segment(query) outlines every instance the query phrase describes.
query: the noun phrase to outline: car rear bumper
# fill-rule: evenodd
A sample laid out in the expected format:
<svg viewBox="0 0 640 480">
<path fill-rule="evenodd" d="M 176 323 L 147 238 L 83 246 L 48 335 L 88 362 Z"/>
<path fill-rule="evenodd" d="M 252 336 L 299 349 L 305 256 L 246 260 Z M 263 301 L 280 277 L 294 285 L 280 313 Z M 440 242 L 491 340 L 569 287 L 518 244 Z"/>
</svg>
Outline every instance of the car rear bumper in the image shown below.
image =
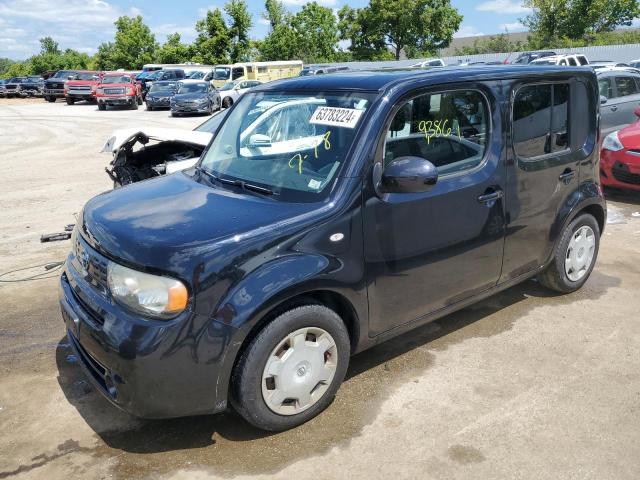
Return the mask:
<svg viewBox="0 0 640 480">
<path fill-rule="evenodd" d="M 67 260 L 60 282 L 60 306 L 70 346 L 90 381 L 104 397 L 117 407 L 135 416 L 147 418 L 167 418 L 218 412 L 226 408 L 226 398 L 216 399 L 218 373 L 235 328 L 188 312 L 171 321 L 152 321 L 133 316 L 108 299 L 85 279 L 76 269 L 73 252 Z"/>
<path fill-rule="evenodd" d="M 601 182 L 604 186 L 623 189 L 636 190 L 640 191 L 640 153 L 633 153 L 625 149 L 615 152 L 607 150 L 602 150 L 600 166 Z"/>
</svg>

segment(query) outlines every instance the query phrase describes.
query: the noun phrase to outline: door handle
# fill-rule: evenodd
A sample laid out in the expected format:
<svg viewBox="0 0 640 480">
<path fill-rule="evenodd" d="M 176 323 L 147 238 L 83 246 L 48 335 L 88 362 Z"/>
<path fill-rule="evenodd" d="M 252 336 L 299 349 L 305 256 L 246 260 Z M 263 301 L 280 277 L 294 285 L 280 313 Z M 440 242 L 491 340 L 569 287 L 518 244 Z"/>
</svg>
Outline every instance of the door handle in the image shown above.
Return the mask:
<svg viewBox="0 0 640 480">
<path fill-rule="evenodd" d="M 571 169 L 567 169 L 559 176 L 559 180 L 566 185 L 569 184 L 574 177 L 575 176 L 575 172 Z"/>
<path fill-rule="evenodd" d="M 503 198 L 503 191 L 501 190 L 497 190 L 490 193 L 487 193 L 479 196 L 477 199 L 479 203 L 485 204 L 489 206 L 493 206 L 493 203 L 499 199 Z"/>
<path fill-rule="evenodd" d="M 614 112 L 617 111 L 618 107 L 617 106 L 613 106 L 609 109 Z"/>
</svg>

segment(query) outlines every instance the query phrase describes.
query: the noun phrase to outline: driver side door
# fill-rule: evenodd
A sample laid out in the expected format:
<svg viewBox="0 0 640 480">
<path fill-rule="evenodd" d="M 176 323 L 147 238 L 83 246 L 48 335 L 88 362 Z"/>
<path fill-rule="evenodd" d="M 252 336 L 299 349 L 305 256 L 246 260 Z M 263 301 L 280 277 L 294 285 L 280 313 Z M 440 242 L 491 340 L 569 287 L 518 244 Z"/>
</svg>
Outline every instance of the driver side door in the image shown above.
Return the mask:
<svg viewBox="0 0 640 480">
<path fill-rule="evenodd" d="M 499 103 L 492 93 L 497 90 L 497 81 L 484 84 L 464 85 L 458 89 L 417 94 L 398 103 L 386 130 L 383 145 L 375 159 L 386 166 L 396 159 L 407 156 L 422 157 L 437 167 L 439 179 L 432 189 L 423 193 L 366 194 L 364 209 L 364 241 L 370 315 L 369 335 L 374 336 L 409 322 L 418 321 L 430 314 L 470 298 L 495 286 L 501 274 L 505 225 L 503 189 L 505 180 L 504 150 Z"/>
</svg>

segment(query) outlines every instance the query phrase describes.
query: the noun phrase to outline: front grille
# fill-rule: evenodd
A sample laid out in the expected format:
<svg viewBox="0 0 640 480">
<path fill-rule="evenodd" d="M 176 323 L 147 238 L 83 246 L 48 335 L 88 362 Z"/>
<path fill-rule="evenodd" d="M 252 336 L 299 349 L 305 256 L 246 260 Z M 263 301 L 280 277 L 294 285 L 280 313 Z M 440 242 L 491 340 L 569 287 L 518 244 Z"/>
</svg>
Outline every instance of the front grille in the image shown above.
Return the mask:
<svg viewBox="0 0 640 480">
<path fill-rule="evenodd" d="M 18 88 L 18 86 L 16 85 L 6 85 L 6 89 L 9 90 L 14 90 Z"/>
<path fill-rule="evenodd" d="M 640 175 L 631 173 L 629 170 L 627 165 L 621 163 L 617 163 L 613 166 L 612 171 L 614 178 L 618 181 L 634 185 L 640 185 Z"/>
<path fill-rule="evenodd" d="M 89 92 L 91 91 L 91 87 L 89 86 L 73 86 L 69 87 L 69 89 L 70 92 L 83 92 L 81 93 Z"/>
<path fill-rule="evenodd" d="M 122 88 L 105 88 L 104 91 L 105 94 L 112 95 L 124 94 L 125 92 L 126 91 Z"/>
<path fill-rule="evenodd" d="M 96 287 L 103 291 L 107 289 L 107 260 L 100 257 L 89 247 L 85 247 L 77 235 L 74 247 L 74 253 L 79 263 L 85 270 Z"/>
<path fill-rule="evenodd" d="M 57 83 L 54 82 L 50 83 L 46 83 L 46 88 L 53 89 L 63 89 L 64 87 L 64 83 Z"/>
</svg>

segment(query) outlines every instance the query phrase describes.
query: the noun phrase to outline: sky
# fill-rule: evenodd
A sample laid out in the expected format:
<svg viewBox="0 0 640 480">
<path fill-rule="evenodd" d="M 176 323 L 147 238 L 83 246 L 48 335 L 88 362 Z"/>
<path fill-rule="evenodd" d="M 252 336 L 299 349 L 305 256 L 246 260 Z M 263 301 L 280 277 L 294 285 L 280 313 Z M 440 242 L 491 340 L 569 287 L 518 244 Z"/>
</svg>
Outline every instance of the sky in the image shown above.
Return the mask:
<svg viewBox="0 0 640 480">
<path fill-rule="evenodd" d="M 169 33 L 178 32 L 186 43 L 195 39 L 194 26 L 197 20 L 203 17 L 208 9 L 223 7 L 225 0 L 145 0 L 134 2 L 119 0 L 0 0 L 0 57 L 23 59 L 39 51 L 39 38 L 50 34 L 62 49 L 71 48 L 93 55 L 100 43 L 112 40 L 115 32 L 113 21 L 121 15 L 142 15 L 146 24 L 152 29 L 161 44 Z M 452 0 L 452 5 L 462 13 L 464 19 L 456 36 L 462 37 L 503 32 L 507 30 L 511 32 L 524 30 L 517 20 L 529 13 L 519 0 Z M 268 25 L 261 15 L 264 10 L 264 0 L 247 0 L 253 17 L 252 38 L 257 39 L 263 38 L 268 33 Z M 369 0 L 315 0 L 321 4 L 336 10 L 346 4 L 355 7 L 363 7 Z M 285 7 L 294 12 L 301 8 L 308 0 L 284 0 Z"/>
</svg>

